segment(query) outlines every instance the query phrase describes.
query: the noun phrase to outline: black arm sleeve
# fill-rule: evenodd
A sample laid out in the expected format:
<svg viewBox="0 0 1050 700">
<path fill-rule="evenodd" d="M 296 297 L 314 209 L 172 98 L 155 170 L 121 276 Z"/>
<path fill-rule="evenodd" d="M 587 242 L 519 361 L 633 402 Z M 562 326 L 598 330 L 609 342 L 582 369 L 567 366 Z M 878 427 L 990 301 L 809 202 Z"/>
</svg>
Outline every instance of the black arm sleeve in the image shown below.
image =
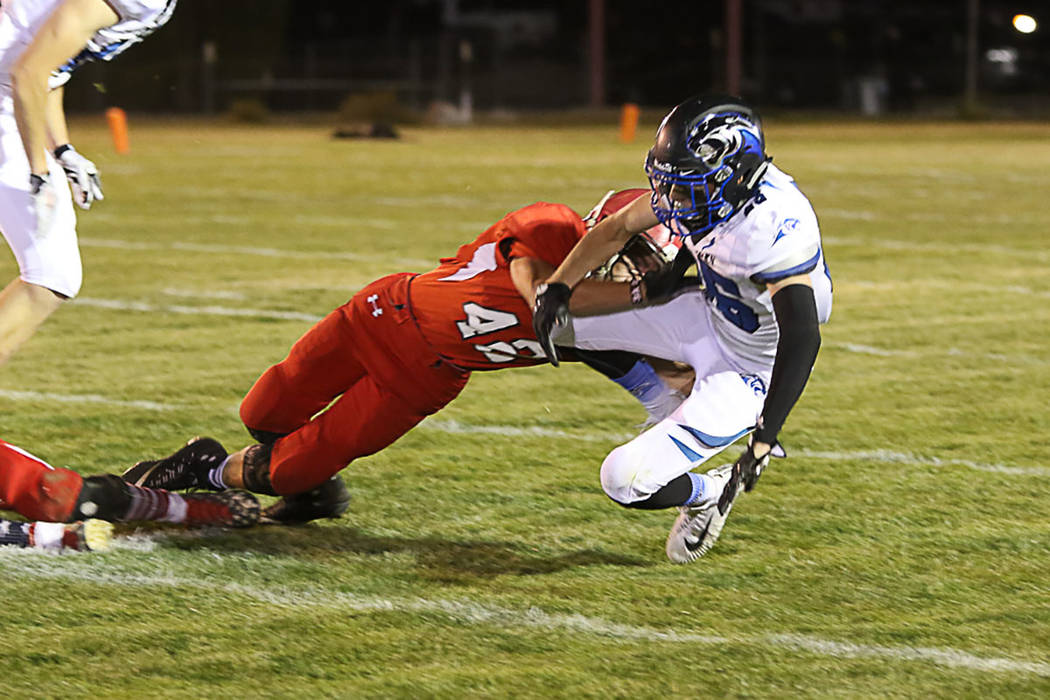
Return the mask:
<svg viewBox="0 0 1050 700">
<path fill-rule="evenodd" d="M 801 284 L 792 284 L 778 290 L 774 295 L 772 301 L 779 329 L 779 337 L 770 386 L 758 427 L 754 434 L 755 440 L 769 444 L 776 443 L 778 434 L 790 411 L 802 393 L 817 355 L 821 341 L 815 300 L 812 288 Z"/>
</svg>

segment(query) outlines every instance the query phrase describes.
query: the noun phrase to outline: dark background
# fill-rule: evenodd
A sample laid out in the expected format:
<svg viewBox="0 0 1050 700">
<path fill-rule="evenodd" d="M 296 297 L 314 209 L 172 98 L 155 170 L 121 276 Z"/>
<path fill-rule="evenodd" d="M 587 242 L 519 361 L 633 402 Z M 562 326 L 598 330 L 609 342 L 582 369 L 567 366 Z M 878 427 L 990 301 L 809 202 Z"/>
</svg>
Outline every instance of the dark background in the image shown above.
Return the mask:
<svg viewBox="0 0 1050 700">
<path fill-rule="evenodd" d="M 67 89 L 67 107 L 72 111 L 118 105 L 128 109 L 173 112 L 223 112 L 236 100 L 253 99 L 269 110 L 333 110 L 349 95 L 389 92 L 404 106 L 423 111 L 436 100 L 461 105 L 466 91 L 476 112 L 544 110 L 591 107 L 588 0 L 388 0 L 368 3 L 339 0 L 181 0 L 171 23 L 112 63 L 84 67 Z M 964 94 L 967 0 L 742 0 L 742 94 L 762 105 L 786 109 L 921 114 L 957 109 Z M 604 104 L 613 107 L 627 101 L 663 108 L 693 93 L 725 87 L 724 0 L 701 0 L 642 3 L 606 0 Z M 979 0 L 979 95 L 982 105 L 1007 112 L 1042 116 L 1050 112 L 1050 0 Z M 1032 14 L 1041 24 L 1035 33 L 1023 36 L 1010 26 L 1013 14 Z M 205 60 L 210 45 L 215 61 Z"/>
</svg>

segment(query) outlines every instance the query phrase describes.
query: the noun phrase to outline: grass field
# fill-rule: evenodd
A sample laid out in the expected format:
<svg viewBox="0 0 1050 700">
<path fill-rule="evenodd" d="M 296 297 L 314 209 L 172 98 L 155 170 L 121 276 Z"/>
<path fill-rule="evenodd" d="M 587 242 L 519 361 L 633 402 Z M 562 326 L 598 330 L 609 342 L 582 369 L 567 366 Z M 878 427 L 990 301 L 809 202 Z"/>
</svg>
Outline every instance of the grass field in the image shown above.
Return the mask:
<svg viewBox="0 0 1050 700">
<path fill-rule="evenodd" d="M 4 643 L 2 696 L 16 698 L 145 697 L 1045 697 L 1050 694 L 1050 472 L 1046 456 L 1050 271 L 1050 126 L 1034 124 L 768 124 L 768 149 L 815 203 L 835 284 L 835 308 L 813 378 L 782 434 L 791 458 L 777 463 L 735 508 L 716 550 L 691 567 L 667 564 L 662 547 L 673 513 L 623 511 L 604 497 L 596 478 L 601 459 L 645 417 L 631 398 L 600 376 L 570 365 L 479 374 L 452 405 L 385 451 L 342 472 L 355 497 L 347 518 L 308 527 L 199 532 L 126 528 L 113 551 L 95 555 L 47 556 L 19 550 L 0 552 L 0 636 Z M 398 142 L 331 141 L 324 127 L 132 123 L 132 154 L 113 156 L 100 121 L 74 124 L 78 144 L 102 169 L 108 199 L 79 219 L 86 278 L 81 299 L 61 310 L 0 373 L 0 437 L 84 474 L 120 470 L 141 458 L 165 454 L 194 434 L 210 434 L 234 449 L 248 443 L 235 409 L 254 379 L 318 318 L 382 273 L 426 269 L 508 211 L 541 198 L 585 210 L 608 189 L 643 185 L 644 144 L 620 145 L 612 128 L 411 130 Z M 5 281 L 17 272 L 7 253 L 0 265 Z"/>
</svg>

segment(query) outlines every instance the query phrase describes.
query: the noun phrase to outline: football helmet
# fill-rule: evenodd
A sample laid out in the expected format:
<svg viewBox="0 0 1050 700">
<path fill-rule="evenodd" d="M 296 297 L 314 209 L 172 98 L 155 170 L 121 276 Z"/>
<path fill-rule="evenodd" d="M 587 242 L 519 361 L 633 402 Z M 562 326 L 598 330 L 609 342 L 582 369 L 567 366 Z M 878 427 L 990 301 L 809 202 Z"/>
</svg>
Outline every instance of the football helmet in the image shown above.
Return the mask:
<svg viewBox="0 0 1050 700">
<path fill-rule="evenodd" d="M 658 224 L 648 230 L 632 236 L 620 250 L 608 260 L 590 273 L 591 278 L 619 282 L 625 282 L 641 278 L 648 272 L 655 271 L 671 263 L 682 244 L 681 239 L 675 236 L 663 224 Z M 624 207 L 647 192 L 643 189 L 630 189 L 619 191 L 610 190 L 591 210 L 583 220 L 589 231 L 595 224 Z"/>
<path fill-rule="evenodd" d="M 717 225 L 733 216 L 754 195 L 771 159 L 764 153 L 764 140 L 760 120 L 756 112 L 739 98 L 723 95 L 705 95 L 688 99 L 677 106 L 664 118 L 657 132 L 655 143 L 647 155 L 645 169 L 651 185 L 653 210 L 662 223 L 678 236 L 704 235 Z"/>
</svg>

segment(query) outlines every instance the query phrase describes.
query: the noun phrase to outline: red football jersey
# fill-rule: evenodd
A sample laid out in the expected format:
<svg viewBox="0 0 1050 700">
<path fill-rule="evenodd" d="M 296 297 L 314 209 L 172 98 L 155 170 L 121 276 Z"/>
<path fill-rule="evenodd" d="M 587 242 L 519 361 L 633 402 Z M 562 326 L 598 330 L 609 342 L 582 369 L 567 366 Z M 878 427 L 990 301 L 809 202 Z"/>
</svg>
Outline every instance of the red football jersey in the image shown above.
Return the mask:
<svg viewBox="0 0 1050 700">
<path fill-rule="evenodd" d="M 547 360 L 532 329 L 532 312 L 513 284 L 509 271 L 510 260 L 518 257 L 539 258 L 556 268 L 587 230 L 579 215 L 565 205 L 540 202 L 508 214 L 471 243 L 460 247 L 454 257 L 442 259 L 439 267 L 412 280 L 410 289 L 412 311 L 426 340 L 436 352 L 459 366 L 474 370 L 483 370 L 539 364 Z"/>
</svg>

